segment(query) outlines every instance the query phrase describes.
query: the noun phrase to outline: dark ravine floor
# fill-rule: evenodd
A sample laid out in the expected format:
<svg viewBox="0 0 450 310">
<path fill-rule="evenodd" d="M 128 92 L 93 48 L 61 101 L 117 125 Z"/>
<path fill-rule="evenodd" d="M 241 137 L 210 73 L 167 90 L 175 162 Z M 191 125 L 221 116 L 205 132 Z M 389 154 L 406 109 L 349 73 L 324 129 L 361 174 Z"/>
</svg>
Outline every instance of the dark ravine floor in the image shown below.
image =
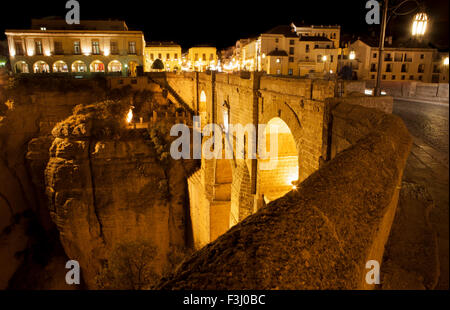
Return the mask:
<svg viewBox="0 0 450 310">
<path fill-rule="evenodd" d="M 401 101 L 396 101 L 394 107 L 394 113 L 402 118 L 413 136 L 414 141 L 403 177 L 403 184 L 396 216 L 386 250 L 381 270 L 383 289 L 449 289 L 449 193 L 448 189 L 449 179 L 448 132 L 449 106 L 424 103 Z"/>
</svg>

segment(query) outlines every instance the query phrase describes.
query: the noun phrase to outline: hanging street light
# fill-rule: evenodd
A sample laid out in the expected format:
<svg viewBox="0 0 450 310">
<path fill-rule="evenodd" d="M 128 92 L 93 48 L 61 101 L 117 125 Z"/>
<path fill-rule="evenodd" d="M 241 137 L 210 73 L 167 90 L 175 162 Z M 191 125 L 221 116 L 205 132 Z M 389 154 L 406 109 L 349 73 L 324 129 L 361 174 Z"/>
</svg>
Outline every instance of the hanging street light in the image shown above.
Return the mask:
<svg viewBox="0 0 450 310">
<path fill-rule="evenodd" d="M 428 21 L 428 17 L 426 13 L 417 13 L 415 17 L 413 22 L 412 29 L 412 35 L 415 36 L 422 36 L 425 34 L 427 26 Z"/>
<path fill-rule="evenodd" d="M 381 71 L 383 58 L 384 46 L 386 34 L 386 28 L 389 21 L 392 16 L 408 15 L 418 11 L 422 11 L 422 6 L 419 0 L 405 0 L 398 3 L 389 8 L 389 0 L 384 0 L 383 11 L 383 15 L 381 27 L 379 48 L 378 59 L 377 76 L 375 89 L 374 96 L 381 96 Z M 416 14 L 413 22 L 412 29 L 412 35 L 418 37 L 423 37 L 426 31 L 429 18 L 425 13 L 421 12 Z M 405 4 L 410 2 L 414 2 L 416 6 L 413 10 L 403 13 L 399 11 L 401 7 Z M 390 15 L 388 14 L 390 11 Z"/>
</svg>

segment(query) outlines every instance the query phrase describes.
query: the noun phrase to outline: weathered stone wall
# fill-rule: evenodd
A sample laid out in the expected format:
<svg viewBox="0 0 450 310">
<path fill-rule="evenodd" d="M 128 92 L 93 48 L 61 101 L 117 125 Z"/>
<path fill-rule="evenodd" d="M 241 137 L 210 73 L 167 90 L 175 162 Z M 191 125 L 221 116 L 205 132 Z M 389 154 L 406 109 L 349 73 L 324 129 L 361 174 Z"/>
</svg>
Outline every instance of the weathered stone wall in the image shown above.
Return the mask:
<svg viewBox="0 0 450 310">
<path fill-rule="evenodd" d="M 307 178 L 298 189 L 264 207 L 235 226 L 219 238 L 196 253 L 179 267 L 177 271 L 161 282 L 157 288 L 164 289 L 368 289 L 365 279 L 367 271 L 366 262 L 373 259 L 381 262 L 385 243 L 387 239 L 395 212 L 402 175 L 411 145 L 411 138 L 403 122 L 397 117 L 371 109 L 341 103 L 333 110 L 334 115 L 344 115 L 349 122 L 366 120 L 366 130 L 359 132 L 360 139 Z"/>
<path fill-rule="evenodd" d="M 328 99 L 328 101 L 335 104 L 340 103 L 344 103 L 361 106 L 369 108 L 373 108 L 386 113 L 390 115 L 393 111 L 393 107 L 394 103 L 393 101 L 393 97 L 389 96 L 379 96 L 381 97 L 367 96 L 362 94 L 360 95 L 353 94 L 352 96 L 340 97 L 336 98 Z"/>
</svg>

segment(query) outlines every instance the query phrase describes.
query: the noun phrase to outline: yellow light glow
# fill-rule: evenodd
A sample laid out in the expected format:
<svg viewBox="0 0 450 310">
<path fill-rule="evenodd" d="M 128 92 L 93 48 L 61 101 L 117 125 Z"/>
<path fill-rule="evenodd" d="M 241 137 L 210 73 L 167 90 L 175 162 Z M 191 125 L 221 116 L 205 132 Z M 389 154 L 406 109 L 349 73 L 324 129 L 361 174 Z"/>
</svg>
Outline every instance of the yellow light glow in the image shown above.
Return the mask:
<svg viewBox="0 0 450 310">
<path fill-rule="evenodd" d="M 13 57 L 16 55 L 15 51 L 16 50 L 12 49 L 10 51 L 10 56 Z"/>
<path fill-rule="evenodd" d="M 48 50 L 45 51 L 45 56 L 51 56 L 51 52 Z"/>
<path fill-rule="evenodd" d="M 131 123 L 131 122 L 133 118 L 133 114 L 132 109 L 129 109 L 129 111 L 126 118 L 127 123 Z"/>
<path fill-rule="evenodd" d="M 322 59 L 322 61 L 325 61 L 323 62 L 327 61 L 327 56 L 323 56 Z"/>
<path fill-rule="evenodd" d="M 29 55 L 27 56 L 33 56 L 34 54 L 35 53 L 31 50 L 28 50 L 27 54 Z"/>
<path fill-rule="evenodd" d="M 354 51 L 351 51 L 349 55 L 349 59 L 352 60 L 353 60 L 357 57 L 356 56 Z"/>
<path fill-rule="evenodd" d="M 415 17 L 413 22 L 412 29 L 412 35 L 417 36 L 422 36 L 425 34 L 427 26 L 428 21 L 428 17 L 427 14 L 423 13 L 417 13 Z"/>
<path fill-rule="evenodd" d="M 294 184 L 292 187 L 293 190 L 296 190 L 297 188 L 296 184 L 295 186 Z"/>
<path fill-rule="evenodd" d="M 110 54 L 110 53 L 109 49 L 105 49 L 104 52 L 104 56 L 109 56 Z"/>
<path fill-rule="evenodd" d="M 444 65 L 449 65 L 449 57 L 446 57 L 444 60 Z"/>
</svg>

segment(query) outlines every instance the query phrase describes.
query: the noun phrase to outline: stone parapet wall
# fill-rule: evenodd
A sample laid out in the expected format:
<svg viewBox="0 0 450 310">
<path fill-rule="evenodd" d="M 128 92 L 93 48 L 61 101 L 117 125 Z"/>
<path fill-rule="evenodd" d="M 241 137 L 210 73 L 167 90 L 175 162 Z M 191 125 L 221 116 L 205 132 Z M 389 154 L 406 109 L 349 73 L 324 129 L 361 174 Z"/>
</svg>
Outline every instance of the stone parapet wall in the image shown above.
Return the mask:
<svg viewBox="0 0 450 310">
<path fill-rule="evenodd" d="M 298 189 L 264 207 L 235 226 L 219 238 L 191 256 L 172 274 L 161 281 L 157 288 L 165 289 L 373 289 L 366 284 L 366 262 L 370 260 L 381 262 L 384 248 L 394 216 L 403 172 L 412 142 L 409 132 L 398 117 L 368 108 L 341 103 L 333 109 L 333 115 L 339 116 L 348 123 L 359 122 L 360 126 L 355 128 L 357 132 L 349 133 L 351 146 L 341 152 L 306 179 Z"/>
</svg>

